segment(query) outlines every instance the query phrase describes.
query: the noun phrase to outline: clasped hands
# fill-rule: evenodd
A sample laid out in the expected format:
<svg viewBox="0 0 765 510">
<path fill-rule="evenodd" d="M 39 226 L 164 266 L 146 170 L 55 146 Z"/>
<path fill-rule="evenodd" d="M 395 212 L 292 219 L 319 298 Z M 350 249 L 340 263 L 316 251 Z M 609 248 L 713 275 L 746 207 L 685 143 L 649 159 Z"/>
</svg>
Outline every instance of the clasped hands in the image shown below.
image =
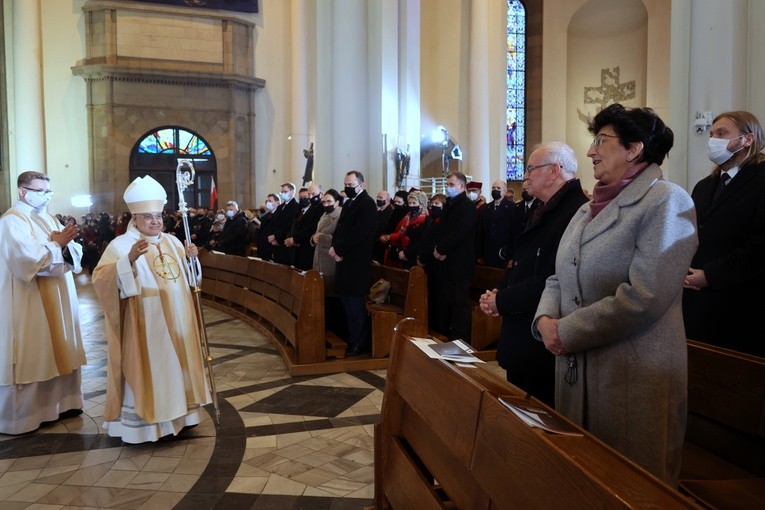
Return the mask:
<svg viewBox="0 0 765 510">
<path fill-rule="evenodd" d="M 51 233 L 50 237 L 50 241 L 56 243 L 62 248 L 66 246 L 70 242 L 77 238 L 79 234 L 79 228 L 75 225 L 67 225 L 63 230 L 59 231 L 55 231 Z"/>
</svg>

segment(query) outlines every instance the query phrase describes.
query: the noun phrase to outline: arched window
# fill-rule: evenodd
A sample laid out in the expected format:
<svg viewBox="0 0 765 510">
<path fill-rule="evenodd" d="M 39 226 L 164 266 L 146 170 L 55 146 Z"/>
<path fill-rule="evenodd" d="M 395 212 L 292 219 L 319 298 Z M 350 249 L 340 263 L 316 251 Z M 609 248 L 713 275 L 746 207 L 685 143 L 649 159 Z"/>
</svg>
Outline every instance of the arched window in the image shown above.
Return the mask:
<svg viewBox="0 0 765 510">
<path fill-rule="evenodd" d="M 212 181 L 216 175 L 216 161 L 212 150 L 200 135 L 177 126 L 167 126 L 157 128 L 147 133 L 136 142 L 130 157 L 130 181 L 140 176 L 150 175 L 164 187 L 168 194 L 167 209 L 176 210 L 178 206 L 176 179 L 176 170 L 179 159 L 192 159 L 196 173 L 194 185 L 185 191 L 185 200 L 190 207 L 209 207 Z"/>
<path fill-rule="evenodd" d="M 523 180 L 525 155 L 524 149 L 526 136 L 525 123 L 526 81 L 526 8 L 520 0 L 508 0 L 507 29 L 507 49 L 506 118 L 507 124 L 506 141 L 506 176 L 508 180 Z"/>
</svg>

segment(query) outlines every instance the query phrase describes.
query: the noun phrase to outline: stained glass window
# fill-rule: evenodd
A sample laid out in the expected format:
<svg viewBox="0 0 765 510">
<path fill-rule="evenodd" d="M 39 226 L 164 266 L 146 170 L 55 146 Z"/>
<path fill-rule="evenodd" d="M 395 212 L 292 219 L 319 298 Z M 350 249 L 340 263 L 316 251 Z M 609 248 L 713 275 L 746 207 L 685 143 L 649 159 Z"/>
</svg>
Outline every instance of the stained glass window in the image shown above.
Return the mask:
<svg viewBox="0 0 765 510">
<path fill-rule="evenodd" d="M 176 128 L 162 128 L 150 133 L 139 143 L 138 152 L 145 154 L 167 154 L 190 155 L 211 155 L 211 152 L 207 145 L 198 135 L 182 129 Z"/>
<path fill-rule="evenodd" d="M 506 175 L 508 180 L 523 180 L 524 168 L 525 127 L 526 53 L 526 8 L 520 0 L 508 0 L 507 29 L 507 46 L 506 121 Z"/>
</svg>

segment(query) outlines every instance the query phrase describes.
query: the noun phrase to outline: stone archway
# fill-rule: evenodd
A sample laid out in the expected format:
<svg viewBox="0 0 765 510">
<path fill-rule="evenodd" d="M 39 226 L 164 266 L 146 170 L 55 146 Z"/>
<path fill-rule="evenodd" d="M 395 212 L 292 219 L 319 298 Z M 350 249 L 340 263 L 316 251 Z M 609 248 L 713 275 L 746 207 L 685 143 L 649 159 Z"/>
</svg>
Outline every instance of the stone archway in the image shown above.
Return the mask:
<svg viewBox="0 0 765 510">
<path fill-rule="evenodd" d="M 163 125 L 184 126 L 205 138 L 216 150 L 217 172 L 216 184 L 221 194 L 244 203 L 249 196 L 254 196 L 255 184 L 252 172 L 255 134 L 254 93 L 265 85 L 265 81 L 254 77 L 254 24 L 246 19 L 229 12 L 143 4 L 90 1 L 85 4 L 86 57 L 72 68 L 74 74 L 86 80 L 89 133 L 89 156 L 91 188 L 96 207 L 102 210 L 123 210 L 122 193 L 129 183 L 129 157 L 136 140 L 151 129 Z"/>
</svg>

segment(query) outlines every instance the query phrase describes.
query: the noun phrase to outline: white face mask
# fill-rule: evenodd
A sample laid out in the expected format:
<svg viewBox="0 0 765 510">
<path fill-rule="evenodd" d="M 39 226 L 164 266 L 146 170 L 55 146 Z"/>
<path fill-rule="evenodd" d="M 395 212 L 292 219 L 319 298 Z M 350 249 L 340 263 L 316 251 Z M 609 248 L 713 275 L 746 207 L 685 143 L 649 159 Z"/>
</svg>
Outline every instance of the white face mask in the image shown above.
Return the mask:
<svg viewBox="0 0 765 510">
<path fill-rule="evenodd" d="M 474 202 L 478 200 L 479 196 L 477 192 L 472 192 L 472 191 L 467 193 L 469 199 Z"/>
<path fill-rule="evenodd" d="M 52 198 L 53 193 L 43 193 L 30 191 L 26 191 L 24 198 L 27 203 L 34 208 L 38 210 L 44 209 L 48 204 Z"/>
<path fill-rule="evenodd" d="M 708 142 L 707 153 L 710 160 L 718 166 L 728 161 L 737 152 L 743 149 L 743 144 L 740 148 L 733 152 L 729 151 L 727 147 L 730 141 L 740 138 L 746 135 L 741 135 L 732 139 L 716 138 L 709 138 Z"/>
</svg>

